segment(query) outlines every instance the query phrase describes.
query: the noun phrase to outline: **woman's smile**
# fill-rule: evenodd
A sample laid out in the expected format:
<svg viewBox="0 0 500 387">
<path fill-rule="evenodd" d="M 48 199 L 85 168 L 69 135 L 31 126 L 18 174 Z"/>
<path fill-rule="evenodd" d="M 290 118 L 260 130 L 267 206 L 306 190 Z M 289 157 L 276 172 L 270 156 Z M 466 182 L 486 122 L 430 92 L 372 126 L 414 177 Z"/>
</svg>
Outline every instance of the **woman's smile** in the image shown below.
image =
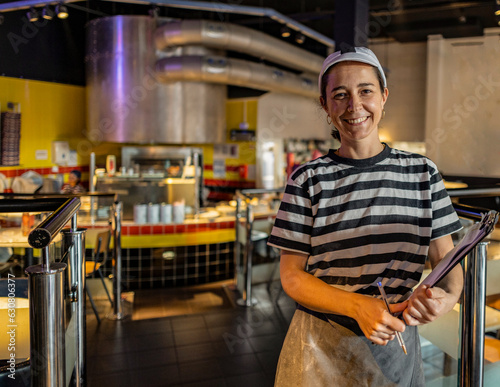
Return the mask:
<svg viewBox="0 0 500 387">
<path fill-rule="evenodd" d="M 370 117 L 366 116 L 364 117 L 363 117 L 352 119 L 344 119 L 344 121 L 351 125 L 356 125 L 364 123 Z"/>
</svg>

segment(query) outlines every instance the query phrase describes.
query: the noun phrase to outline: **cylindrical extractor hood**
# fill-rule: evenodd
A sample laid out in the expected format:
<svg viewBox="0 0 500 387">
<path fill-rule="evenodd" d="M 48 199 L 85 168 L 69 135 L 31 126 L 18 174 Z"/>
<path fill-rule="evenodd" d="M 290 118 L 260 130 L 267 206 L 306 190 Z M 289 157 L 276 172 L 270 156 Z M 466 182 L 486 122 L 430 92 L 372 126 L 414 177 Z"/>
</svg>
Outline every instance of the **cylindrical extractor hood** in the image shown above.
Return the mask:
<svg viewBox="0 0 500 387">
<path fill-rule="evenodd" d="M 87 136 L 92 142 L 147 143 L 222 143 L 225 138 L 225 103 L 227 95 L 226 85 L 202 82 L 176 82 L 168 83 L 160 82 L 155 72 L 157 58 L 154 41 L 157 25 L 154 18 L 143 16 L 115 16 L 92 20 L 87 27 L 87 54 L 85 59 L 87 83 Z M 173 50 L 174 55 L 203 55 L 221 53 L 201 47 L 186 47 Z"/>
</svg>

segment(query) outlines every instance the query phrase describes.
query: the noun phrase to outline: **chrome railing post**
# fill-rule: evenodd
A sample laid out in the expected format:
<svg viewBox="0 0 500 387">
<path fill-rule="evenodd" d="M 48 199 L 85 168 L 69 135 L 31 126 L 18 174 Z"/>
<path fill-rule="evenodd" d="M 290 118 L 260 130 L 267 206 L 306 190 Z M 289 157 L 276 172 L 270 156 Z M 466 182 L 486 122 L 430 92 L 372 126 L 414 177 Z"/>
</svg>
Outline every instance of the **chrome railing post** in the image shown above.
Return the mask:
<svg viewBox="0 0 500 387">
<path fill-rule="evenodd" d="M 95 165 L 95 153 L 91 152 L 90 156 L 89 173 L 89 192 L 94 194 L 95 190 Z M 90 214 L 91 224 L 95 224 L 96 213 L 95 204 L 98 199 L 94 196 L 90 196 Z"/>
<path fill-rule="evenodd" d="M 70 326 L 68 326 L 68 339 L 74 339 L 76 347 L 76 358 L 74 359 L 75 377 L 75 386 L 77 387 L 86 385 L 86 319 L 85 266 L 85 239 L 86 229 L 80 228 L 76 228 L 76 214 L 72 220 L 72 228 L 62 230 L 62 243 L 61 250 L 68 253 L 68 285 L 70 290 L 72 317 Z M 74 364 L 68 364 L 72 370 Z"/>
<path fill-rule="evenodd" d="M 244 274 L 245 276 L 244 280 L 245 282 L 245 290 L 241 299 L 237 300 L 238 305 L 247 307 L 255 305 L 258 302 L 252 296 L 252 281 L 253 259 L 253 244 L 252 240 L 253 218 L 253 213 L 252 206 L 248 200 L 246 210 L 246 237 Z"/>
<path fill-rule="evenodd" d="M 65 344 L 65 320 L 63 274 L 67 265 L 63 263 L 52 263 L 48 265 L 38 265 L 27 267 L 26 272 L 28 276 L 29 292 L 30 338 L 30 353 L 31 387 L 58 387 L 66 385 Z M 42 262 L 48 262 L 49 246 L 42 248 Z"/>
<path fill-rule="evenodd" d="M 121 248 L 121 230 L 122 208 L 122 202 L 115 201 L 113 208 L 114 218 L 113 216 L 114 228 L 114 254 L 113 277 L 113 295 L 114 293 L 113 313 L 107 316 L 109 319 L 120 320 L 126 317 L 122 309 L 121 292 L 122 271 Z"/>
<path fill-rule="evenodd" d="M 238 193 L 236 198 L 235 227 L 235 238 L 234 255 L 234 259 L 236 279 L 237 285 L 239 280 L 238 278 L 238 274 L 242 273 L 241 245 L 240 242 L 240 229 L 239 231 L 241 219 L 242 217 L 240 212 L 241 210 L 241 204 L 242 200 Z"/>
<path fill-rule="evenodd" d="M 462 314 L 461 353 L 459 366 L 460 372 L 459 386 L 463 387 L 482 387 L 484 376 L 484 350 L 485 328 L 485 308 L 486 286 L 486 270 L 487 242 L 480 242 L 470 254 L 466 257 L 463 301 L 462 306 Z"/>
</svg>

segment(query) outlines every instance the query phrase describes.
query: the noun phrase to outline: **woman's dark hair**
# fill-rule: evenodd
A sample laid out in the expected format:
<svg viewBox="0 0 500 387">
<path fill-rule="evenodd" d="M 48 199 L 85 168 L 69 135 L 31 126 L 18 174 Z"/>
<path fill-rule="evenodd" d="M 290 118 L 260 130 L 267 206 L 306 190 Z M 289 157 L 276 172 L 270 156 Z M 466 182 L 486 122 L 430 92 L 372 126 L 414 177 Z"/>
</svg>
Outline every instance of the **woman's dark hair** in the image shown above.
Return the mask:
<svg viewBox="0 0 500 387">
<path fill-rule="evenodd" d="M 320 94 L 321 92 L 321 96 L 326 102 L 326 92 L 327 78 L 329 74 L 330 74 L 332 70 L 339 63 L 337 63 L 333 65 L 322 75 L 321 82 L 321 87 Z M 374 70 L 378 80 L 380 89 L 382 94 L 384 93 L 384 81 L 381 74 L 380 73 L 377 68 L 372 66 L 373 70 Z M 341 140 L 339 131 L 334 127 L 331 132 L 331 136 L 335 139 L 339 141 Z"/>
</svg>

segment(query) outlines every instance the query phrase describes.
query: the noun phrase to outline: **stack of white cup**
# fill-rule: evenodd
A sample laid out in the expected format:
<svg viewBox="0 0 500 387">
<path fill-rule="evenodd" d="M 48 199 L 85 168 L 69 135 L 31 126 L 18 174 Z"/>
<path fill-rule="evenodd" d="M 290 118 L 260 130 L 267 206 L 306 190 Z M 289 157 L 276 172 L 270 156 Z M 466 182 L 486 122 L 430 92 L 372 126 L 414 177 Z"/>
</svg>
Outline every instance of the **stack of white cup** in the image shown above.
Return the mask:
<svg viewBox="0 0 500 387">
<path fill-rule="evenodd" d="M 175 224 L 183 223 L 185 219 L 185 205 L 183 200 L 172 204 L 164 203 L 159 204 L 155 203 L 144 204 L 142 203 L 134 205 L 134 224 L 156 224 L 163 223 L 161 224 L 177 223 Z"/>
</svg>

